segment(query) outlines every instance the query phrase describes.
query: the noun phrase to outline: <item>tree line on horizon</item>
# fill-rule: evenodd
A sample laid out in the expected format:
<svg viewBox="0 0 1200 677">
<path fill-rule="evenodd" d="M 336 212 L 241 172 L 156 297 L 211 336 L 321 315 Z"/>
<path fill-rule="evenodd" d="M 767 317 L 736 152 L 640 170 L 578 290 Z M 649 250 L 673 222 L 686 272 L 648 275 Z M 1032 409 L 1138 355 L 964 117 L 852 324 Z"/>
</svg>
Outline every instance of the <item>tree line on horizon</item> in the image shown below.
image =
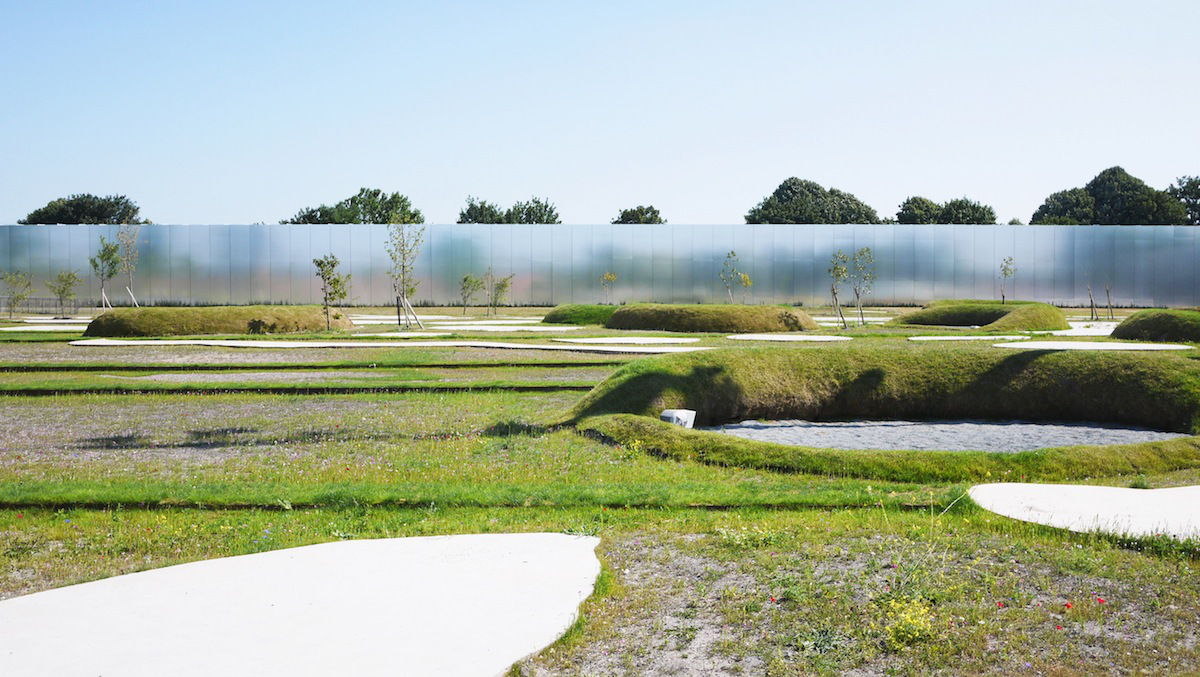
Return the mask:
<svg viewBox="0 0 1200 677">
<path fill-rule="evenodd" d="M 1200 225 L 1200 176 L 1183 176 L 1165 190 L 1155 189 L 1118 166 L 1101 172 L 1085 185 L 1050 194 L 1030 218 L 1029 224 L 1068 225 Z M 919 195 L 904 199 L 894 217 L 881 218 L 875 210 L 850 193 L 791 176 L 744 215 L 746 224 L 993 224 L 997 222 L 993 207 L 964 197 L 940 203 Z M 423 224 L 425 218 L 406 195 L 363 187 L 357 194 L 333 204 L 304 208 L 280 224 L 361 224 L 368 223 Z M 28 214 L 19 224 L 149 224 L 153 222 L 141 217 L 138 205 L 124 195 L 97 196 L 89 194 L 77 194 L 54 200 Z M 498 204 L 469 196 L 456 221 L 461 224 L 562 224 L 556 206 L 550 200 L 534 197 L 503 210 Z M 652 204 L 622 209 L 611 224 L 663 224 L 667 222 Z M 1022 224 L 1017 218 L 1007 223 Z"/>
</svg>

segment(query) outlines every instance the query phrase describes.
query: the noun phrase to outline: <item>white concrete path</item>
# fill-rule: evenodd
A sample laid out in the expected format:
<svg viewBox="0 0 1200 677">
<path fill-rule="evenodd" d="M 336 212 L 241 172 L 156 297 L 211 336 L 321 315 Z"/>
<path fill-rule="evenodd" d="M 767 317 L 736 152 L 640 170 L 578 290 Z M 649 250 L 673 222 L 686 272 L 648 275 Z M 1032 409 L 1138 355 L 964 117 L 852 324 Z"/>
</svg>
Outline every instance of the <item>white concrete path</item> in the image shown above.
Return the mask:
<svg viewBox="0 0 1200 677">
<path fill-rule="evenodd" d="M 464 318 L 460 320 L 454 320 L 449 318 L 444 322 L 435 322 L 435 324 L 471 325 L 478 326 L 503 325 L 521 325 L 536 324 L 541 322 L 543 318 L 539 317 L 529 317 L 531 318 L 513 319 L 472 320 Z"/>
<path fill-rule="evenodd" d="M 349 319 L 356 324 L 359 319 L 367 323 L 375 323 L 372 321 L 395 322 L 398 317 L 394 314 L 387 315 L 381 314 L 349 314 Z M 415 316 L 422 321 L 441 320 L 451 320 L 456 318 L 454 316 L 446 315 L 419 315 Z"/>
<path fill-rule="evenodd" d="M 568 343 L 585 344 L 641 345 L 670 344 L 682 344 L 700 342 L 699 338 L 640 337 L 596 337 L 594 338 L 553 338 L 552 341 Z"/>
<path fill-rule="evenodd" d="M 705 346 L 639 346 L 532 344 L 491 341 L 458 341 L 450 340 L 428 341 L 413 340 L 397 341 L 371 340 L 300 340 L 192 339 L 150 339 L 138 340 L 97 338 L 71 341 L 69 345 L 86 347 L 193 346 L 232 348 L 303 349 L 314 348 L 438 348 L 451 347 L 508 349 L 640 354 L 657 354 L 700 351 L 713 349 Z"/>
<path fill-rule="evenodd" d="M 1156 351 L 1189 350 L 1191 346 L 1172 344 L 1134 343 L 1124 343 L 1112 341 L 1032 341 L 994 344 L 994 347 L 1003 348 L 1038 350 L 1066 350 L 1089 351 Z"/>
<path fill-rule="evenodd" d="M 505 333 L 525 332 L 538 333 L 559 333 L 579 330 L 580 326 L 525 324 L 484 325 L 474 324 L 460 324 L 434 323 L 429 325 L 431 329 L 462 332 L 463 331 Z"/>
<path fill-rule="evenodd" d="M 996 341 L 994 340 L 1007 341 L 1026 340 L 1030 338 L 1029 336 L 1015 335 L 975 336 L 947 335 L 930 335 L 928 336 L 913 336 L 908 338 L 909 341 L 921 342 L 930 341 Z"/>
<path fill-rule="evenodd" d="M 0 672 L 7 677 L 110 675 L 114 676 L 421 675 L 490 677 L 502 673 L 513 663 L 553 642 L 576 618 L 579 606 L 591 593 L 600 565 L 593 551 L 599 539 L 558 534 L 491 534 L 346 541 L 177 565 L 0 601 Z"/>
<path fill-rule="evenodd" d="M 395 331 L 393 332 L 365 333 L 357 333 L 353 335 L 356 337 L 378 337 L 401 338 L 435 338 L 453 335 L 449 332 L 433 332 L 411 331 Z"/>
<path fill-rule="evenodd" d="M 25 318 L 22 322 L 32 324 L 89 324 L 91 321 L 90 317 L 86 319 L 64 318 Z"/>
<path fill-rule="evenodd" d="M 1049 334 L 1057 336 L 1084 336 L 1103 337 L 1110 336 L 1120 322 L 1108 321 L 1067 321 L 1071 328 L 1067 330 L 1056 330 L 1047 332 L 1035 331 L 1030 333 L 1037 334 Z"/>
<path fill-rule="evenodd" d="M 787 342 L 826 342 L 849 341 L 851 337 L 840 336 L 822 335 L 782 334 L 738 334 L 725 337 L 732 340 L 764 341 Z"/>
<path fill-rule="evenodd" d="M 1200 486 L 1182 487 L 1147 490 L 1115 487 L 1050 484 L 1002 483 L 973 486 L 969 491 L 970 498 L 985 509 L 1015 519 L 1082 532 L 1099 531 L 1118 535 L 1139 536 L 1165 535 L 1179 539 L 1200 539 Z"/>
<path fill-rule="evenodd" d="M 86 330 L 88 324 L 28 324 L 30 325 L 13 326 L 0 328 L 0 331 L 15 332 L 82 332 Z"/>
</svg>

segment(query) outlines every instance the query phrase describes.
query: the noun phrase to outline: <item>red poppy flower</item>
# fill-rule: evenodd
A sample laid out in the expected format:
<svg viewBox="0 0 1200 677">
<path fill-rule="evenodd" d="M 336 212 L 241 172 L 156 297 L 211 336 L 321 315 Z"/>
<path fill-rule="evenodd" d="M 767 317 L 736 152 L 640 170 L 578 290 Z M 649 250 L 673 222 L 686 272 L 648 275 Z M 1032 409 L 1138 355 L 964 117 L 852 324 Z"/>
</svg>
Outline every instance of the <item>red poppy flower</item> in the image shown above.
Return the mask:
<svg viewBox="0 0 1200 677">
<path fill-rule="evenodd" d="M 997 601 L 998 608 L 1002 608 L 1005 606 L 1004 602 L 1000 601 L 998 603 Z"/>
<path fill-rule="evenodd" d="M 1069 610 L 1073 608 L 1073 607 L 1072 603 L 1068 602 L 1067 601 L 1064 605 L 1067 610 Z"/>
<path fill-rule="evenodd" d="M 1104 598 L 1098 597 L 1096 598 L 1097 602 L 1101 604 L 1106 604 L 1106 600 Z"/>
<path fill-rule="evenodd" d="M 1056 630 L 1061 630 L 1063 629 L 1061 625 L 1056 625 Z"/>
</svg>

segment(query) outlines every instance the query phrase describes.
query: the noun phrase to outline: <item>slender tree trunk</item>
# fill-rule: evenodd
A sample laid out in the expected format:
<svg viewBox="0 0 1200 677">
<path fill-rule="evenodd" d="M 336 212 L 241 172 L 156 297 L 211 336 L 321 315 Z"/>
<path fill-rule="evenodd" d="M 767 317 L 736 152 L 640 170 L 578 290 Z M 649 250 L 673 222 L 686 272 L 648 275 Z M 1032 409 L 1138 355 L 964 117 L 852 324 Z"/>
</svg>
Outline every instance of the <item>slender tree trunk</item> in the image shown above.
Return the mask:
<svg viewBox="0 0 1200 677">
<path fill-rule="evenodd" d="M 857 288 L 854 289 L 855 296 L 855 300 L 859 318 L 860 326 L 865 326 L 865 320 L 863 316 L 861 301 L 860 290 Z"/>
<path fill-rule="evenodd" d="M 1006 305 L 1006 294 L 1005 283 L 1002 279 L 1001 291 L 1002 299 L 1002 305 Z"/>
<path fill-rule="evenodd" d="M 1107 302 L 1108 319 L 1110 320 L 1114 319 L 1114 315 L 1113 311 L 1111 291 L 1111 285 L 1107 284 L 1105 286 Z"/>
</svg>

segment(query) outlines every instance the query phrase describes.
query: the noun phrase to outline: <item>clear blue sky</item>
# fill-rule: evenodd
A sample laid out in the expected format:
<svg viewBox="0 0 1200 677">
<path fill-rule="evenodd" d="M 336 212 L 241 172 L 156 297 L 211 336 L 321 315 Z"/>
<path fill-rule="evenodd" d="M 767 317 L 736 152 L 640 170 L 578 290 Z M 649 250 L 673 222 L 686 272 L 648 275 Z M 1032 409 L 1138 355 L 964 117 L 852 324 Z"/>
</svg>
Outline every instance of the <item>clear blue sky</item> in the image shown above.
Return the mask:
<svg viewBox="0 0 1200 677">
<path fill-rule="evenodd" d="M 1102 169 L 1118 164 L 1160 189 L 1182 174 L 1200 174 L 1199 1 L 1147 1 L 709 2 L 699 0 L 610 2 L 19 2 L 0 2 L 0 223 L 10 223 L 53 198 L 76 192 L 128 194 L 156 223 L 272 223 L 307 206 L 338 201 L 365 185 L 407 193 L 430 222 L 452 222 L 468 194 L 506 205 L 534 195 L 550 198 L 566 223 L 608 222 L 623 207 L 653 202 L 672 223 L 740 223 L 746 211 L 790 175 L 851 191 L 886 216 L 909 194 L 943 200 L 965 195 L 995 206 L 1000 219 L 1027 219 L 1048 193 L 1083 184 Z"/>
</svg>

